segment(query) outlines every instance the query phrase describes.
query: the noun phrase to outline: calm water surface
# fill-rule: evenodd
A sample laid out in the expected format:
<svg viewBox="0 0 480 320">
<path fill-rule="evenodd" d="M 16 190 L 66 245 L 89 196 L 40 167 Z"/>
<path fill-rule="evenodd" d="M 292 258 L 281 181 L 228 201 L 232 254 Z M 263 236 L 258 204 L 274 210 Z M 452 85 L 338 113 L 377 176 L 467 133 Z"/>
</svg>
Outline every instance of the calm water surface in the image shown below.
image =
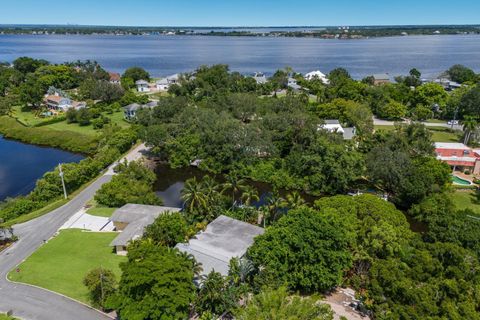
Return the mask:
<svg viewBox="0 0 480 320">
<path fill-rule="evenodd" d="M 84 158 L 82 155 L 75 154 L 57 149 L 36 146 L 5 139 L 0 136 L 0 202 L 8 197 L 12 197 L 29 193 L 34 187 L 37 179 L 43 176 L 44 173 L 51 170 L 60 163 L 77 162 Z"/>
<path fill-rule="evenodd" d="M 461 63 L 480 72 L 480 35 L 438 35 L 379 38 L 359 40 L 334 40 L 299 38 L 239 37 L 181 36 L 121 36 L 95 35 L 91 36 L 73 35 L 0 35 L 0 61 L 11 61 L 20 56 L 29 56 L 46 59 L 55 63 L 77 60 L 97 60 L 108 70 L 122 72 L 125 68 L 136 65 L 146 68 L 153 76 L 163 76 L 178 72 L 185 72 L 193 70 L 204 63 L 209 65 L 219 63 L 229 64 L 232 70 L 247 73 L 262 71 L 270 74 L 279 68 L 290 66 L 299 72 L 307 72 L 318 69 L 327 72 L 336 67 L 346 67 L 355 78 L 361 78 L 367 75 L 386 72 L 393 76 L 407 73 L 413 66 L 422 71 L 425 77 L 434 77 L 454 64 Z"/>
</svg>

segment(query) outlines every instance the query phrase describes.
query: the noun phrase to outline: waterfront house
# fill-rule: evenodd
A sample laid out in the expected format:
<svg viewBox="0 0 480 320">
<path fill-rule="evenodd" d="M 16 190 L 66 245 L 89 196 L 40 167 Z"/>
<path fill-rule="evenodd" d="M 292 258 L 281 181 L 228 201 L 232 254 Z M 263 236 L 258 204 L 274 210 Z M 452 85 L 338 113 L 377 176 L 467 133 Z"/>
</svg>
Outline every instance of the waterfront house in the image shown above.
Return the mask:
<svg viewBox="0 0 480 320">
<path fill-rule="evenodd" d="M 167 214 L 180 211 L 180 208 L 157 206 L 134 204 L 126 204 L 114 212 L 110 219 L 114 226 L 116 231 L 121 232 L 109 245 L 115 248 L 115 250 L 118 255 L 126 255 L 127 251 L 127 247 L 129 243 L 142 237 L 146 227 L 154 222 L 157 217 L 162 214 Z"/>
<path fill-rule="evenodd" d="M 178 84 L 180 80 L 180 74 L 176 73 L 178 74 L 169 75 L 171 76 L 166 77 L 166 79 L 169 85 Z"/>
<path fill-rule="evenodd" d="M 77 109 L 86 108 L 86 102 L 81 102 L 75 101 L 67 97 L 63 97 L 57 94 L 50 95 L 48 94 L 44 97 L 43 101 L 47 108 L 53 110 L 60 111 L 64 112 L 72 108 Z"/>
<path fill-rule="evenodd" d="M 147 81 L 143 80 L 139 80 L 135 82 L 135 84 L 137 87 L 137 91 L 140 92 L 150 92 L 150 90 L 149 83 Z"/>
<path fill-rule="evenodd" d="M 435 150 L 438 160 L 445 162 L 451 166 L 453 170 L 462 171 L 468 170 L 474 174 L 480 174 L 480 150 L 471 148 L 467 146 L 462 143 L 452 143 L 436 142 L 435 145 Z"/>
<path fill-rule="evenodd" d="M 158 91 L 162 91 L 164 92 L 169 90 L 170 85 L 167 79 L 165 78 L 161 79 L 156 81 L 156 87 Z"/>
<path fill-rule="evenodd" d="M 202 271 L 201 275 L 207 275 L 212 271 L 218 272 L 224 276 L 228 275 L 230 259 L 235 258 L 242 258 L 253 243 L 255 237 L 264 233 L 264 229 L 257 226 L 221 215 L 209 224 L 205 230 L 200 232 L 187 243 L 180 243 L 175 246 L 181 251 L 194 256 L 196 261 L 201 263 Z"/>
<path fill-rule="evenodd" d="M 258 72 L 256 72 L 253 77 L 253 78 L 256 82 L 256 83 L 260 85 L 263 84 L 267 83 L 267 79 L 264 73 Z"/>
<path fill-rule="evenodd" d="M 147 108 L 151 109 L 158 105 L 158 102 L 154 101 L 152 101 L 145 104 L 141 105 L 137 103 L 133 103 L 124 107 L 123 106 L 124 112 L 124 118 L 127 120 L 131 120 L 135 118 L 138 110 L 143 108 Z"/>
<path fill-rule="evenodd" d="M 311 81 L 315 79 L 321 80 L 324 84 L 329 84 L 329 81 L 325 74 L 318 70 L 310 72 L 306 74 L 305 74 L 304 78 L 309 81 Z"/>
<path fill-rule="evenodd" d="M 113 84 L 120 84 L 121 80 L 121 77 L 119 73 L 111 72 L 109 72 L 109 82 Z"/>
<path fill-rule="evenodd" d="M 373 77 L 374 81 L 374 85 L 376 85 L 376 86 L 390 83 L 390 77 L 388 74 L 384 73 L 385 74 L 374 74 Z"/>
</svg>

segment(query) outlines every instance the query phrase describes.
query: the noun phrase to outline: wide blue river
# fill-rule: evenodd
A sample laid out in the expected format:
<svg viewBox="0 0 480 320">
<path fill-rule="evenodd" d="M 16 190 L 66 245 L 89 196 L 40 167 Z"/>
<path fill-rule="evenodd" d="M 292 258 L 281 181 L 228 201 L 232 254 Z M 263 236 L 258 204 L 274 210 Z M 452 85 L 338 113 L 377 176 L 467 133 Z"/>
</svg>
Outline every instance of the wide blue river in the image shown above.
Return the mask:
<svg viewBox="0 0 480 320">
<path fill-rule="evenodd" d="M 52 148 L 41 147 L 5 139 L 0 134 L 0 202 L 8 197 L 12 197 L 29 193 L 34 187 L 37 179 L 43 176 L 44 173 L 52 169 L 60 163 L 73 162 L 79 162 L 84 156 Z"/>
<path fill-rule="evenodd" d="M 319 69 L 325 73 L 336 67 L 346 67 L 355 78 L 359 78 L 376 73 L 388 73 L 392 76 L 406 74 L 413 66 L 422 71 L 425 77 L 434 77 L 455 64 L 460 63 L 480 71 L 480 35 L 459 35 L 455 36 L 441 35 L 376 38 L 360 40 L 329 40 L 305 38 L 179 36 L 156 36 L 62 35 L 0 35 L 0 61 L 11 61 L 20 56 L 28 56 L 45 59 L 55 63 L 76 60 L 97 60 L 108 70 L 121 72 L 126 68 L 134 65 L 144 67 L 155 77 L 193 70 L 203 64 L 211 65 L 221 63 L 230 65 L 231 69 L 245 74 L 260 71 L 270 74 L 279 68 L 290 66 L 300 73 Z"/>
</svg>

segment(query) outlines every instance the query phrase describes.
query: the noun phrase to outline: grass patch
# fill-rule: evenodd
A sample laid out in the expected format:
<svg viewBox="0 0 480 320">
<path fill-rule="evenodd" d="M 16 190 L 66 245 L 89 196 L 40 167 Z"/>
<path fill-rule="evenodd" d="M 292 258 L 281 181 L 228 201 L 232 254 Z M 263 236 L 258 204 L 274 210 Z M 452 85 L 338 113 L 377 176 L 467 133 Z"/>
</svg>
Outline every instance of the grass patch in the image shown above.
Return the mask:
<svg viewBox="0 0 480 320">
<path fill-rule="evenodd" d="M 6 314 L 0 314 L 0 320 L 16 320 L 19 318 L 15 318 Z"/>
<path fill-rule="evenodd" d="M 452 131 L 451 129 L 444 127 L 428 127 L 428 131 L 432 132 L 432 140 L 435 142 L 459 142 L 462 136 L 462 133 L 457 131 Z"/>
<path fill-rule="evenodd" d="M 55 123 L 44 126 L 46 128 L 59 131 L 68 131 L 78 133 L 83 135 L 92 136 L 97 136 L 99 135 L 99 131 L 94 129 L 92 125 L 82 126 L 76 123 L 67 123 L 67 121 L 63 121 L 61 122 Z"/>
<path fill-rule="evenodd" d="M 116 255 L 108 244 L 117 236 L 117 233 L 111 232 L 83 232 L 77 229 L 71 229 L 69 230 L 62 230 L 58 236 L 52 239 L 46 244 L 41 247 L 31 256 L 19 266 L 20 272 L 12 271 L 8 274 L 9 280 L 35 285 L 57 292 L 86 303 L 89 303 L 87 288 L 82 283 L 85 274 L 92 269 L 102 266 L 113 271 L 119 281 L 121 273 L 119 266 L 119 262 L 126 261 L 126 257 Z"/>
<path fill-rule="evenodd" d="M 71 131 L 62 131 L 61 133 L 48 127 L 51 125 L 40 127 L 26 127 L 21 124 L 11 117 L 4 116 L 0 118 L 0 131 L 5 137 L 22 141 L 28 143 L 60 148 L 66 150 L 88 154 L 92 153 L 96 148 L 97 142 L 96 137 Z"/>
<path fill-rule="evenodd" d="M 91 215 L 95 216 L 104 217 L 111 217 L 113 213 L 117 208 L 113 208 L 98 206 L 90 208 L 86 211 L 86 212 Z"/>
<path fill-rule="evenodd" d="M 374 125 L 374 129 L 377 131 L 393 131 L 395 130 L 395 126 L 391 125 Z"/>
<path fill-rule="evenodd" d="M 470 209 L 480 216 L 480 195 L 477 190 L 467 190 L 457 190 L 450 195 L 457 209 L 462 210 L 466 209 Z"/>
</svg>

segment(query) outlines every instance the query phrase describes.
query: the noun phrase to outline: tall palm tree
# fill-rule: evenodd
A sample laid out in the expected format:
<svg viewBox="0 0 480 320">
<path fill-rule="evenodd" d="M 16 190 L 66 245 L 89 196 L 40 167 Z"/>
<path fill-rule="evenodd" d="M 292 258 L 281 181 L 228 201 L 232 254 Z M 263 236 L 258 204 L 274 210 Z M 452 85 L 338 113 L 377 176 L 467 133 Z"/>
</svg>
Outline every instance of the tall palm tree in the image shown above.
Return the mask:
<svg viewBox="0 0 480 320">
<path fill-rule="evenodd" d="M 285 201 L 284 205 L 290 209 L 295 209 L 306 204 L 305 200 L 302 197 L 298 191 L 293 191 L 293 192 L 287 195 Z"/>
<path fill-rule="evenodd" d="M 232 194 L 232 204 L 236 203 L 235 202 L 235 195 L 242 192 L 244 190 L 245 190 L 246 185 L 245 184 L 245 180 L 239 177 L 235 172 L 231 172 L 230 174 L 224 175 L 225 179 L 225 183 L 224 181 L 223 186 L 222 192 L 224 192 L 228 190 L 230 190 Z"/>
<path fill-rule="evenodd" d="M 259 201 L 259 195 L 257 189 L 251 186 L 246 186 L 242 194 L 242 200 L 246 206 L 250 206 L 251 202 L 254 201 Z"/>
<path fill-rule="evenodd" d="M 201 182 L 197 181 L 196 177 L 187 180 L 181 193 L 181 197 L 184 202 L 184 207 L 188 209 L 191 213 L 196 209 L 203 209 L 207 207 L 207 197 L 205 191 Z"/>
<path fill-rule="evenodd" d="M 474 132 L 478 126 L 478 119 L 472 116 L 465 116 L 463 121 L 462 122 L 465 133 L 464 144 L 467 145 L 471 137 L 472 132 Z"/>
</svg>

